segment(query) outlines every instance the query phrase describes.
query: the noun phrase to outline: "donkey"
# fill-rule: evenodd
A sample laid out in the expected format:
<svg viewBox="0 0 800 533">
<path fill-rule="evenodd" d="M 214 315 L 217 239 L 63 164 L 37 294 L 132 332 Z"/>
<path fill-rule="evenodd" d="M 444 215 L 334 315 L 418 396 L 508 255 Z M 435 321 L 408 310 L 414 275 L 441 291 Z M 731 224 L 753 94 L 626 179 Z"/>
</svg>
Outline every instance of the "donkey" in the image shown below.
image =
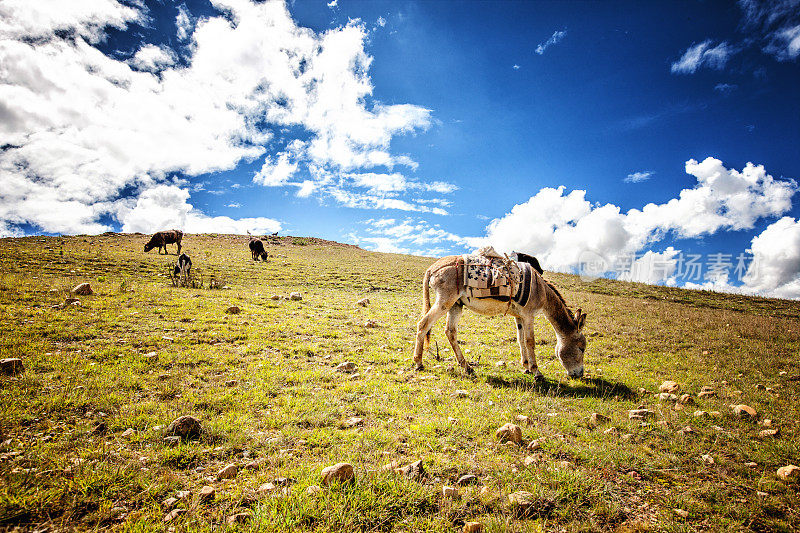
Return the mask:
<svg viewBox="0 0 800 533">
<path fill-rule="evenodd" d="M 422 361 L 423 353 L 429 349 L 431 328 L 438 319 L 447 314 L 445 332 L 458 362 L 467 374 L 474 374 L 473 370 L 466 360 L 457 342 L 457 325 L 464 307 L 484 315 L 494 315 L 509 314 L 515 318 L 522 365 L 526 374 L 534 374 L 537 379 L 542 377 L 535 359 L 534 316 L 541 311 L 551 324 L 557 336 L 556 355 L 571 378 L 581 378 L 584 372 L 583 358 L 587 343 L 582 330 L 587 315 L 579 309 L 573 314 L 556 288 L 542 278 L 538 271 L 531 272 L 530 285 L 530 294 L 524 306 L 512 300 L 501 301 L 495 298 L 479 298 L 469 297 L 463 284 L 465 264 L 461 256 L 446 256 L 438 260 L 426 270 L 423 280 L 423 318 L 418 322 L 414 358 L 414 364 L 418 371 L 424 368 Z M 430 304 L 430 289 L 435 292 L 434 305 Z"/>
</svg>

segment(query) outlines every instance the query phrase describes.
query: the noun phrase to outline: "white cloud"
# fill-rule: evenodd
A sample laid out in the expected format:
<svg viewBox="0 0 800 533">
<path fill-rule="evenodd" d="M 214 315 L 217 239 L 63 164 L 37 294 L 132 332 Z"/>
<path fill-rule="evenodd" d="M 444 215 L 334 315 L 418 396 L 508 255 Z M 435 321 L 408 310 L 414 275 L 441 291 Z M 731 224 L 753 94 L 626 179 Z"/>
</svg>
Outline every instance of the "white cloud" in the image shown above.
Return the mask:
<svg viewBox="0 0 800 533">
<path fill-rule="evenodd" d="M 674 276 L 678 263 L 677 255 L 681 252 L 671 247 L 661 252 L 646 251 L 641 257 L 635 259 L 628 270 L 621 272 L 618 276 L 619 280 L 654 284 L 664 284 L 672 286 L 676 284 L 676 280 Z"/>
<path fill-rule="evenodd" d="M 521 67 L 519 66 L 521 65 L 515 64 L 511 67 L 515 70 L 519 70 Z"/>
<path fill-rule="evenodd" d="M 739 87 L 735 84 L 720 83 L 714 86 L 714 90 L 719 92 L 725 95 L 729 94 Z"/>
<path fill-rule="evenodd" d="M 352 233 L 348 236 L 357 244 L 371 250 L 377 251 L 417 255 L 434 256 L 440 255 L 456 246 L 466 250 L 468 246 L 467 239 L 442 229 L 438 224 L 430 224 L 423 219 L 407 218 L 402 221 L 398 221 L 393 218 L 381 218 L 362 221 L 367 235 Z"/>
<path fill-rule="evenodd" d="M 751 251 L 755 259 L 743 278 L 746 287 L 749 291 L 759 294 L 783 298 L 800 298 L 800 220 L 796 220 L 790 217 L 783 217 L 769 226 L 760 234 L 754 237 L 751 243 Z"/>
<path fill-rule="evenodd" d="M 0 219 L 6 226 L 27 223 L 47 232 L 100 232 L 111 228 L 99 221 L 105 215 L 117 216 L 129 201 L 121 198 L 122 190 L 147 190 L 177 172 L 192 176 L 235 168 L 242 161 L 251 161 L 263 155 L 273 135 L 259 125 L 267 121 L 274 131 L 299 131 L 309 142 L 268 157 L 254 181 L 267 185 L 286 184 L 302 164 L 318 166 L 332 173 L 379 166 L 417 166 L 408 156 L 389 152 L 392 137 L 429 127 L 431 111 L 414 105 L 369 104 L 372 88 L 368 72 L 372 59 L 365 52 L 366 29 L 356 22 L 318 34 L 296 24 L 282 2 L 251 3 L 245 0 L 213 0 L 213 5 L 228 14 L 193 21 L 182 6 L 176 21 L 178 39 L 191 39 L 184 65 L 176 62 L 168 49 L 145 45 L 130 62 L 140 69 L 102 53 L 93 45 L 105 38 L 104 28 L 126 29 L 130 23 L 145 23 L 145 8 L 109 0 L 62 2 L 58 0 L 6 0 L 0 4 L 0 63 L 4 68 L 0 96 L 0 132 L 9 148 L 0 153 Z"/>
<path fill-rule="evenodd" d="M 332 9 L 338 6 L 338 0 L 331 0 L 331 1 L 327 3 L 327 6 Z"/>
<path fill-rule="evenodd" d="M 644 171 L 642 172 L 635 172 L 627 175 L 627 176 L 623 181 L 627 183 L 637 183 L 648 180 L 655 172 L 649 171 Z"/>
<path fill-rule="evenodd" d="M 546 41 L 536 46 L 535 53 L 539 55 L 544 54 L 545 50 L 549 47 L 556 44 L 562 40 L 566 36 L 567 32 L 565 31 L 555 31 L 551 37 Z"/>
<path fill-rule="evenodd" d="M 152 72 L 157 72 L 176 63 L 176 55 L 172 50 L 164 46 L 159 46 L 148 44 L 138 50 L 129 63 L 137 69 Z"/>
<path fill-rule="evenodd" d="M 515 250 L 535 254 L 546 268 L 553 270 L 568 270 L 582 263 L 582 255 L 588 252 L 599 255 L 610 265 L 618 263 L 622 257 L 643 250 L 648 244 L 659 241 L 670 231 L 676 238 L 692 238 L 713 234 L 720 230 L 750 230 L 758 219 L 782 215 L 791 208 L 791 197 L 797 190 L 797 183 L 792 180 L 778 181 L 765 172 L 764 167 L 748 163 L 742 171 L 725 168 L 721 161 L 710 157 L 701 162 L 690 160 L 686 162 L 686 172 L 698 179 L 695 188 L 681 190 L 678 197 L 661 204 L 648 204 L 640 209 L 632 209 L 625 213 L 614 204 L 594 205 L 585 199 L 585 191 L 577 190 L 564 195 L 564 187 L 543 189 L 527 201 L 512 208 L 511 212 L 489 224 L 486 237 L 472 241 L 475 245 L 488 243 L 505 252 Z"/>
<path fill-rule="evenodd" d="M 233 208 L 240 208 L 241 206 L 241 204 L 237 202 L 232 202 L 228 204 L 227 203 L 226 207 Z"/>
<path fill-rule="evenodd" d="M 377 25 L 381 27 L 385 27 L 387 22 L 385 18 L 381 16 L 379 16 L 376 21 Z"/>
<path fill-rule="evenodd" d="M 310 196 L 316 189 L 317 185 L 314 181 L 310 180 L 304 180 L 299 186 L 299 188 L 296 194 L 297 196 L 302 198 Z"/>
<path fill-rule="evenodd" d="M 698 44 L 695 44 L 689 47 L 680 59 L 671 65 L 671 72 L 681 74 L 692 74 L 699 68 L 704 65 L 717 70 L 723 69 L 728 60 L 736 51 L 726 42 L 722 42 L 716 46 L 711 47 L 712 40 L 708 39 Z"/>
<path fill-rule="evenodd" d="M 800 54 L 800 24 L 790 27 L 781 28 L 773 33 L 768 44 L 763 50 L 767 53 L 773 55 L 780 61 L 787 61 L 796 59 Z"/>
<path fill-rule="evenodd" d="M 281 230 L 280 221 L 263 217 L 235 219 L 224 216 L 208 216 L 188 203 L 189 195 L 188 191 L 172 185 L 158 185 L 141 193 L 132 207 L 119 214 L 122 222 L 122 231 L 149 233 L 164 229 L 179 229 L 188 233 L 223 233 L 244 234 L 248 231 L 255 233 L 267 233 Z"/>
</svg>

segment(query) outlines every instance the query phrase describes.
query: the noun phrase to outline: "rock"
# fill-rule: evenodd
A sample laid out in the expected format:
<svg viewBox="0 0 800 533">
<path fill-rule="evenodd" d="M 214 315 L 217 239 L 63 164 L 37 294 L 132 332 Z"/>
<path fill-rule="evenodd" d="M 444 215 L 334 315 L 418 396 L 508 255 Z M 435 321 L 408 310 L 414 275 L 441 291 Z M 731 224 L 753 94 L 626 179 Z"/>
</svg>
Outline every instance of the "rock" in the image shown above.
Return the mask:
<svg viewBox="0 0 800 533">
<path fill-rule="evenodd" d="M 588 418 L 588 423 L 590 427 L 597 427 L 602 424 L 604 424 L 611 421 L 611 418 L 605 415 L 600 414 L 595 412 L 591 414 Z"/>
<path fill-rule="evenodd" d="M 696 418 L 706 417 L 710 415 L 705 411 L 699 410 L 698 410 L 693 413 L 693 416 Z"/>
<path fill-rule="evenodd" d="M 502 361 L 499 361 L 495 362 L 495 367 L 500 368 L 506 367 L 507 365 L 507 363 L 506 362 L 501 360 Z"/>
<path fill-rule="evenodd" d="M 659 390 L 661 392 L 672 393 L 676 393 L 680 390 L 681 386 L 677 382 L 673 381 L 665 381 L 660 385 Z"/>
<path fill-rule="evenodd" d="M 531 419 L 527 416 L 523 415 L 518 415 L 514 418 L 521 424 L 525 424 L 527 426 L 531 426 L 533 423 Z"/>
<path fill-rule="evenodd" d="M 366 307 L 370 304 L 370 300 L 367 298 L 363 298 L 359 300 L 356 303 L 357 306 Z"/>
<path fill-rule="evenodd" d="M 628 410 L 629 419 L 645 419 L 654 416 L 654 412 L 648 409 L 644 408 Z"/>
<path fill-rule="evenodd" d="M 365 321 L 364 326 L 366 328 L 376 328 L 378 327 L 378 323 L 377 321 L 373 319 L 368 319 L 370 320 Z"/>
<path fill-rule="evenodd" d="M 712 389 L 705 387 L 697 394 L 698 398 L 705 398 L 712 397 L 716 396 L 716 392 Z"/>
<path fill-rule="evenodd" d="M 294 292 L 290 293 L 290 300 L 295 301 L 299 301 L 303 298 L 301 293 L 299 292 Z"/>
<path fill-rule="evenodd" d="M 165 499 L 162 503 L 162 507 L 166 509 L 171 509 L 180 501 L 179 499 L 174 497 L 172 497 Z"/>
<path fill-rule="evenodd" d="M 759 437 L 764 438 L 775 437 L 779 434 L 779 429 L 777 428 L 772 428 L 770 429 L 765 429 L 759 432 Z"/>
<path fill-rule="evenodd" d="M 496 430 L 496 436 L 501 442 L 506 441 L 512 442 L 516 444 L 520 444 L 522 440 L 522 431 L 520 427 L 514 424 L 507 423 Z"/>
<path fill-rule="evenodd" d="M 760 384 L 760 383 L 755 385 L 756 390 L 766 390 L 766 386 L 764 384 Z"/>
<path fill-rule="evenodd" d="M 673 410 L 678 411 L 682 411 L 684 410 L 684 406 L 682 403 L 678 402 L 676 402 L 673 407 Z"/>
<path fill-rule="evenodd" d="M 419 460 L 406 466 L 398 469 L 397 471 L 404 476 L 409 479 L 416 481 L 422 480 L 426 476 L 426 472 L 423 466 L 422 460 Z"/>
<path fill-rule="evenodd" d="M 750 468 L 755 468 L 758 466 L 756 462 L 745 462 L 744 465 Z"/>
<path fill-rule="evenodd" d="M 4 375 L 13 375 L 21 373 L 24 371 L 24 366 L 22 360 L 18 358 L 5 358 L 0 361 L 0 372 Z"/>
<path fill-rule="evenodd" d="M 478 477 L 473 474 L 465 474 L 456 481 L 456 485 L 459 486 L 473 485 L 478 483 Z"/>
<path fill-rule="evenodd" d="M 678 516 L 685 519 L 689 516 L 689 513 L 685 510 L 678 508 L 672 510 Z"/>
<path fill-rule="evenodd" d="M 228 380 L 224 383 L 228 387 L 234 387 L 238 385 L 238 381 L 236 380 Z"/>
<path fill-rule="evenodd" d="M 167 428 L 167 435 L 177 436 L 185 440 L 200 435 L 202 429 L 200 421 L 195 417 L 188 415 L 184 415 L 174 420 Z"/>
<path fill-rule="evenodd" d="M 236 514 L 232 515 L 227 518 L 227 524 L 231 525 L 240 524 L 246 523 L 248 521 L 252 518 L 252 514 L 249 512 L 241 512 Z"/>
<path fill-rule="evenodd" d="M 535 454 L 537 455 L 530 455 L 526 456 L 523 462 L 525 466 L 530 466 L 540 461 L 543 455 L 539 454 Z"/>
<path fill-rule="evenodd" d="M 634 438 L 634 434 L 630 433 L 626 433 L 628 434 L 624 434 L 619 438 L 624 441 L 629 441 L 633 439 Z"/>
<path fill-rule="evenodd" d="M 534 494 L 526 491 L 518 491 L 508 495 L 509 504 L 513 512 L 518 515 L 526 515 L 532 508 L 535 505 L 536 501 Z"/>
<path fill-rule="evenodd" d="M 617 427 L 613 426 L 604 430 L 603 433 L 608 435 L 615 434 L 619 433 L 619 429 Z"/>
<path fill-rule="evenodd" d="M 679 402 L 682 404 L 687 405 L 691 405 L 695 403 L 693 397 L 689 394 L 684 394 L 679 397 Z"/>
<path fill-rule="evenodd" d="M 228 314 L 238 314 L 242 311 L 241 310 L 238 306 L 231 306 L 227 308 L 225 312 Z"/>
<path fill-rule="evenodd" d="M 664 392 L 657 394 L 657 397 L 662 401 L 676 401 L 679 399 L 678 398 L 675 394 Z"/>
<path fill-rule="evenodd" d="M 308 487 L 307 486 L 306 493 L 310 496 L 314 496 L 319 494 L 322 493 L 322 489 L 320 486 L 316 485 L 312 485 Z"/>
<path fill-rule="evenodd" d="M 184 500 L 190 497 L 191 495 L 191 491 L 186 490 L 184 491 L 177 491 L 175 497 L 180 500 Z"/>
<path fill-rule="evenodd" d="M 715 461 L 713 457 L 709 454 L 705 454 L 701 456 L 702 461 L 706 464 L 711 465 L 715 464 Z"/>
<path fill-rule="evenodd" d="M 346 463 L 337 463 L 337 464 L 324 468 L 321 473 L 321 485 L 326 486 L 334 482 L 343 483 L 351 483 L 355 481 L 355 475 L 353 465 Z"/>
<path fill-rule="evenodd" d="M 343 373 L 353 373 L 356 369 L 356 365 L 352 362 L 343 362 L 335 367 L 335 371 Z"/>
<path fill-rule="evenodd" d="M 275 491 L 277 487 L 276 486 L 276 485 L 270 482 L 268 482 L 259 486 L 257 490 L 258 493 L 263 494 L 269 493 Z"/>
<path fill-rule="evenodd" d="M 760 424 L 765 427 L 771 427 L 772 425 L 772 420 L 770 419 L 765 419 L 761 421 Z"/>
<path fill-rule="evenodd" d="M 185 513 L 186 513 L 186 509 L 174 509 L 168 513 L 164 516 L 163 521 L 164 523 L 168 523 Z"/>
<path fill-rule="evenodd" d="M 462 533 L 483 533 L 483 524 L 476 522 L 465 522 L 463 529 L 462 528 Z"/>
<path fill-rule="evenodd" d="M 465 390 L 455 390 L 451 395 L 452 397 L 457 398 L 466 398 L 469 396 L 469 392 Z"/>
<path fill-rule="evenodd" d="M 352 417 L 343 422 L 343 426 L 346 428 L 350 428 L 359 427 L 364 425 L 364 421 L 363 418 L 357 417 Z"/>
<path fill-rule="evenodd" d="M 238 466 L 234 464 L 228 464 L 219 471 L 217 475 L 218 480 L 230 479 L 234 479 L 238 474 Z"/>
<path fill-rule="evenodd" d="M 177 436 L 168 436 L 163 439 L 165 444 L 168 446 L 173 447 L 178 445 L 181 441 L 181 437 Z"/>
<path fill-rule="evenodd" d="M 446 499 L 457 499 L 459 495 L 457 489 L 453 487 L 447 486 L 446 485 L 442 487 L 442 496 Z"/>
<path fill-rule="evenodd" d="M 800 467 L 793 465 L 789 465 L 778 468 L 777 472 L 777 476 L 784 481 L 788 481 L 800 479 Z"/>
<path fill-rule="evenodd" d="M 736 415 L 741 418 L 755 418 L 757 415 L 756 410 L 749 406 L 744 404 L 740 404 L 736 405 L 732 405 L 730 406 Z"/>
<path fill-rule="evenodd" d="M 90 434 L 95 435 L 100 435 L 106 433 L 107 429 L 107 424 L 103 421 L 99 421 L 94 427 L 90 433 Z"/>
<path fill-rule="evenodd" d="M 76 295 L 92 295 L 93 291 L 89 283 L 84 282 L 78 285 L 71 289 L 71 294 Z"/>
<path fill-rule="evenodd" d="M 136 431 L 134 429 L 130 428 L 127 428 L 121 435 L 121 437 L 126 438 L 128 438 L 134 435 L 135 435 Z"/>
<path fill-rule="evenodd" d="M 281 299 L 281 296 L 276 294 L 277 295 L 272 295 L 270 298 L 270 300 L 276 301 Z"/>
<path fill-rule="evenodd" d="M 199 496 L 200 502 L 207 502 L 213 500 L 215 497 L 215 487 L 206 485 L 202 487 L 199 492 Z"/>
</svg>

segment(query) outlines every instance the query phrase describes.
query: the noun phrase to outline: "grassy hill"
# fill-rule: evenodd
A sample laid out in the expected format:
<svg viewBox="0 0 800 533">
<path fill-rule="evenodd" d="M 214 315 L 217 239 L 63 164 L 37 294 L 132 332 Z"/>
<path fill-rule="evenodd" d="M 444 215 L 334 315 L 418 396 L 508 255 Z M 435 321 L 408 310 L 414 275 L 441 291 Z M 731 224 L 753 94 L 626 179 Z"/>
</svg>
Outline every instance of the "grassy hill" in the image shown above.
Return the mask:
<svg viewBox="0 0 800 533">
<path fill-rule="evenodd" d="M 173 287 L 166 274 L 176 257 L 142 253 L 146 235 L 0 239 L 0 356 L 22 358 L 26 372 L 0 379 L 0 529 L 115 529 L 129 531 L 234 529 L 276 531 L 457 531 L 467 522 L 480 522 L 486 531 L 800 530 L 800 482 L 779 480 L 776 469 L 800 462 L 800 303 L 699 292 L 602 280 L 586 283 L 571 275 L 547 274 L 572 306 L 587 310 L 587 379 L 569 380 L 553 354 L 555 336 L 544 318 L 537 319 L 538 363 L 546 379 L 539 383 L 522 374 L 512 319 L 464 313 L 459 332 L 467 358 L 477 363 L 475 378 L 465 376 L 455 364 L 439 323 L 434 330 L 435 345 L 422 373 L 409 369 L 420 306 L 421 276 L 431 259 L 379 253 L 317 239 L 284 237 L 268 243 L 269 263 L 252 263 L 244 236 L 187 235 L 184 244 L 203 288 Z M 193 415 L 202 422 L 202 435 L 176 445 L 164 441 L 166 426 L 180 415 Z M 318 489 L 321 468 L 340 462 L 354 464 L 357 483 Z M 692 403 L 662 400 L 655 394 L 664 380 L 677 381 Z M 522 427 L 522 446 L 498 442 L 494 431 L 508 421 Z M 89 281 L 95 293 L 64 306 L 70 287 Z M 392 471 L 421 459 L 426 475 L 413 478 Z M 478 480 L 445 497 L 442 490 L 468 473 Z M 758 411 L 755 419 L 740 419 L 729 406 L 744 403 Z M 234 479 L 217 480 L 217 472 L 230 463 L 239 467 Z M 627 411 L 642 407 L 654 412 L 647 420 L 630 420 Z M 527 505 L 511 505 L 509 494 L 529 491 Z M 342 361 L 356 364 L 353 374 L 335 371 Z M 202 486 L 214 487 L 214 499 L 201 501 Z M 300 291 L 303 300 L 272 299 Z M 759 436 L 766 429 L 779 429 L 777 436 Z M 715 394 L 697 397 L 704 386 Z"/>
</svg>

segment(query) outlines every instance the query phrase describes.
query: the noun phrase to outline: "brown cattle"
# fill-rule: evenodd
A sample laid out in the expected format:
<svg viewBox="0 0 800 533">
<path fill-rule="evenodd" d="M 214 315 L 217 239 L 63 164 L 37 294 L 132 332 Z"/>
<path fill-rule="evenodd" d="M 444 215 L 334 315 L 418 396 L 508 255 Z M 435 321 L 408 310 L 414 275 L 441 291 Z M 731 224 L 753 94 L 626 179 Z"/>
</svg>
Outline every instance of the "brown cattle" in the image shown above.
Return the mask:
<svg viewBox="0 0 800 533">
<path fill-rule="evenodd" d="M 148 252 L 152 249 L 158 247 L 160 254 L 163 247 L 164 251 L 164 254 L 167 254 L 166 244 L 177 244 L 177 251 L 176 255 L 179 255 L 181 251 L 181 242 L 183 234 L 180 230 L 167 230 L 165 231 L 160 231 L 154 234 L 144 248 L 144 252 Z"/>
</svg>

